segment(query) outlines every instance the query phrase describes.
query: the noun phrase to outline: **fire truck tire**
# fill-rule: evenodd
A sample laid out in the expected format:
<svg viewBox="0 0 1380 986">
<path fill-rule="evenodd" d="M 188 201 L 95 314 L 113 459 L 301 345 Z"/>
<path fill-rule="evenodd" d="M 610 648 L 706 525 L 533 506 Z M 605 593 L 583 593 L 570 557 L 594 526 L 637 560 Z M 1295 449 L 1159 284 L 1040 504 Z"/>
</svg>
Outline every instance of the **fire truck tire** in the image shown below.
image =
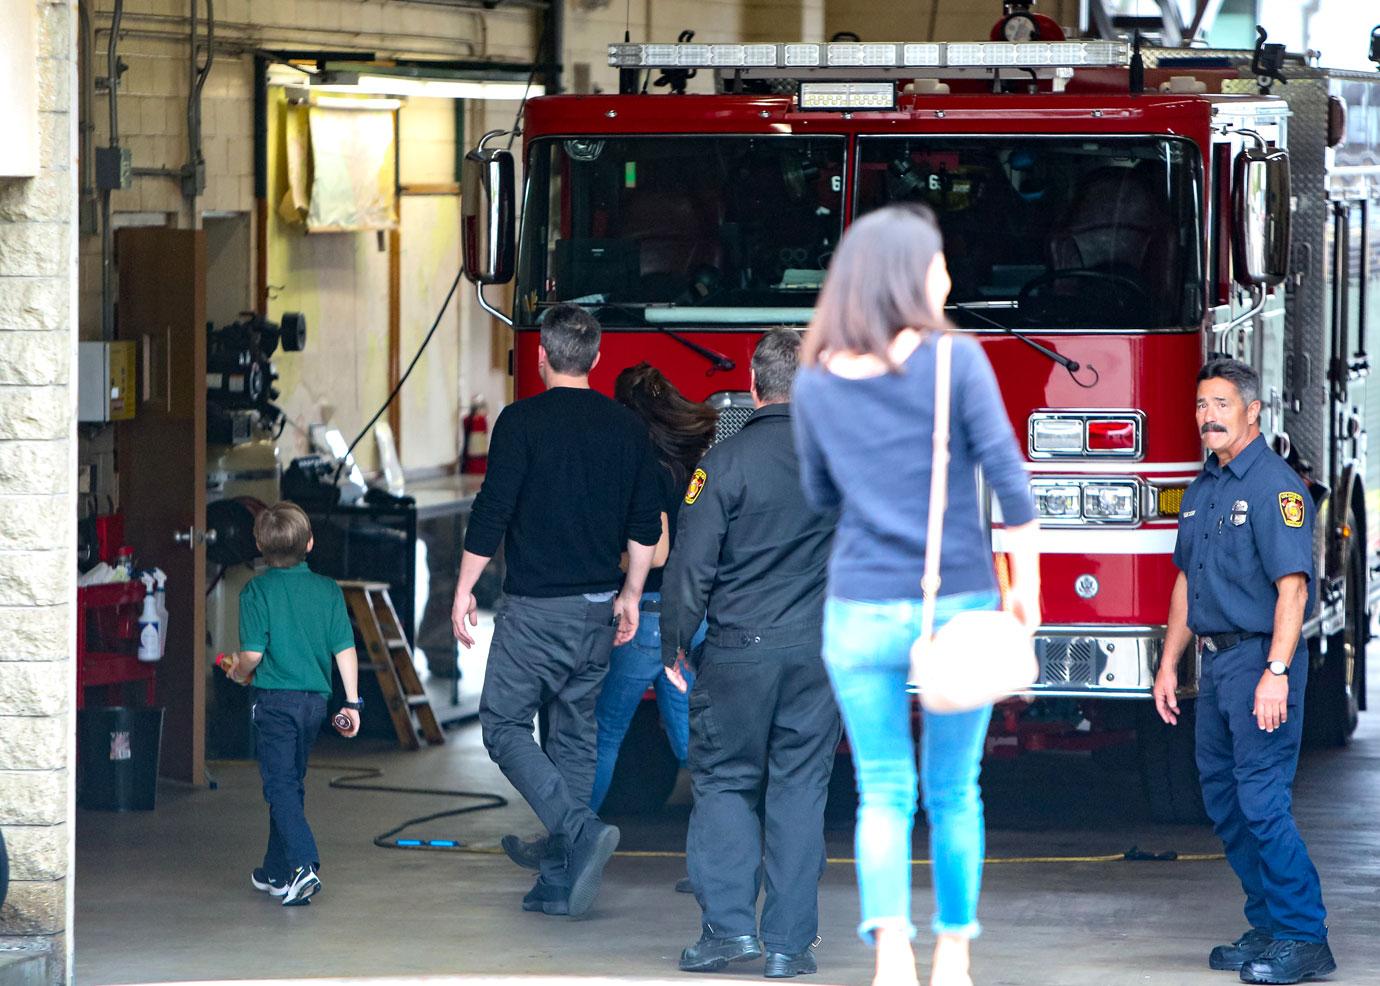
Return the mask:
<svg viewBox="0 0 1380 986">
<path fill-rule="evenodd" d="M 1327 638 L 1321 667 L 1310 663 L 1310 675 L 1305 694 L 1304 727 L 1304 743 L 1313 748 L 1333 748 L 1346 745 L 1359 723 L 1358 686 L 1361 682 L 1356 670 L 1365 659 L 1366 609 L 1363 548 L 1359 538 L 1353 538 L 1349 549 L 1346 583 L 1346 621 L 1343 630 Z M 1348 516 L 1354 531 L 1355 517 Z"/>
<path fill-rule="evenodd" d="M 1160 719 L 1152 702 L 1139 703 L 1137 713 L 1137 745 L 1141 776 L 1152 819 L 1157 822 L 1175 824 L 1200 824 L 1206 822 L 1195 756 L 1195 700 L 1180 700 L 1179 724 L 1170 727 Z"/>
<path fill-rule="evenodd" d="M 609 789 L 600 808 L 600 813 L 606 815 L 648 814 L 661 810 L 675 787 L 679 766 L 662 727 L 656 702 L 643 700 L 634 716 L 622 743 Z"/>
</svg>

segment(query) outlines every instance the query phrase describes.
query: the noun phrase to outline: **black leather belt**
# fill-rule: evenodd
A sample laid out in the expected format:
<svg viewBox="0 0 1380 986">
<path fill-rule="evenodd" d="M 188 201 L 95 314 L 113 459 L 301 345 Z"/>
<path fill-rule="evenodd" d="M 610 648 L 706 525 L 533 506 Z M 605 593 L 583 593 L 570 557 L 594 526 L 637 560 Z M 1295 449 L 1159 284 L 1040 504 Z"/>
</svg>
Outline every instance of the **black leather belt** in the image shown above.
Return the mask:
<svg viewBox="0 0 1380 986">
<path fill-rule="evenodd" d="M 660 612 L 662 608 L 661 600 L 650 600 L 645 598 L 640 600 L 639 605 L 639 610 L 645 612 Z"/>
<path fill-rule="evenodd" d="M 1200 639 L 1208 650 L 1214 652 L 1227 650 L 1247 640 L 1267 636 L 1263 633 L 1248 632 L 1244 633 L 1225 633 L 1200 635 Z"/>
</svg>

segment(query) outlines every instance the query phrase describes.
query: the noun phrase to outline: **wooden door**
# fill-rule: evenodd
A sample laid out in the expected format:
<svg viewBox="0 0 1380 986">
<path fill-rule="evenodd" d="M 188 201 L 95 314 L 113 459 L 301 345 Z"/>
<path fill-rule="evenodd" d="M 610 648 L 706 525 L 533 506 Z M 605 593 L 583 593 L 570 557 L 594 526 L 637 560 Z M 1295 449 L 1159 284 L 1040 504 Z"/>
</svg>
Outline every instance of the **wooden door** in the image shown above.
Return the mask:
<svg viewBox="0 0 1380 986">
<path fill-rule="evenodd" d="M 160 773 L 167 777 L 196 784 L 204 782 L 206 670 L 203 666 L 205 627 L 205 449 L 206 415 L 205 243 L 203 231 L 160 228 L 130 228 L 116 232 L 119 281 L 118 337 L 137 341 L 140 395 L 135 419 L 118 427 L 117 467 L 127 543 L 134 549 L 139 567 L 159 567 L 168 574 L 167 603 L 169 614 L 166 651 L 158 671 L 158 700 L 165 710 Z"/>
</svg>

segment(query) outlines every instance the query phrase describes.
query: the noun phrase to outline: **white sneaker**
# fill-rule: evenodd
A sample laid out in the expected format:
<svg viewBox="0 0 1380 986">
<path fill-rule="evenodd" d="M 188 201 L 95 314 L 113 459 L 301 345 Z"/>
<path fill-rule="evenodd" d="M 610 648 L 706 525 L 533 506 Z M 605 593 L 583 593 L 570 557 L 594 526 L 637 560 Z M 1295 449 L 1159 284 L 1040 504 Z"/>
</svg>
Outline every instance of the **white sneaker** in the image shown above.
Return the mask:
<svg viewBox="0 0 1380 986">
<path fill-rule="evenodd" d="M 283 895 L 283 906 L 292 906 L 309 904 L 309 898 L 321 890 L 322 886 L 314 867 L 306 866 L 298 868 L 294 871 Z"/>
</svg>

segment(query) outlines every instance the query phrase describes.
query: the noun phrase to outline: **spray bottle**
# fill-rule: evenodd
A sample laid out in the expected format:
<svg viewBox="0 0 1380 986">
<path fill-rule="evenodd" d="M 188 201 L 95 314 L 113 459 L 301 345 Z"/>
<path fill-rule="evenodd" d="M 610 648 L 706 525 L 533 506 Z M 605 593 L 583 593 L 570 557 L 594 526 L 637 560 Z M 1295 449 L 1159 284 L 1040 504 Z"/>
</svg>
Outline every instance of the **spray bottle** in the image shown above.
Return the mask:
<svg viewBox="0 0 1380 986">
<path fill-rule="evenodd" d="M 155 604 L 159 628 L 159 657 L 165 656 L 168 631 L 168 611 L 166 603 L 166 587 L 167 575 L 159 568 L 155 568 L 152 573 L 156 583 Z"/>
<path fill-rule="evenodd" d="M 146 589 L 142 611 L 138 621 L 139 633 L 138 659 L 142 662 L 157 662 L 160 658 L 160 628 L 154 589 L 154 576 L 148 571 L 139 576 Z"/>
</svg>

